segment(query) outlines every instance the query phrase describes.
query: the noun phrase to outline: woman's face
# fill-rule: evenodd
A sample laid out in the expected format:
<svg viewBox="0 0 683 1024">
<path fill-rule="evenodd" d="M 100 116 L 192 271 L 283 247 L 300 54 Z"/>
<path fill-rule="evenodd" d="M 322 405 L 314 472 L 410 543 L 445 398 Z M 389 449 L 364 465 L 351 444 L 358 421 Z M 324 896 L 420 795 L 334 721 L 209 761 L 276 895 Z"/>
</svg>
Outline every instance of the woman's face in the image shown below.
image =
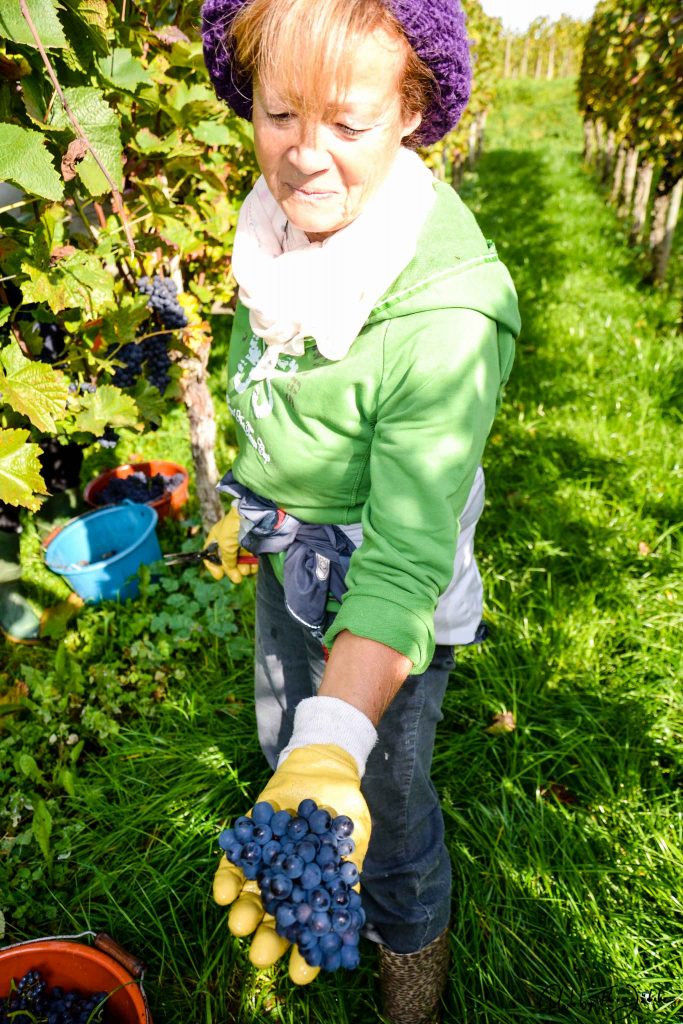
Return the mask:
<svg viewBox="0 0 683 1024">
<path fill-rule="evenodd" d="M 349 61 L 348 89 L 342 98 L 331 96 L 328 111 L 323 117 L 306 118 L 287 107 L 273 85 L 254 83 L 253 125 L 257 160 L 271 192 L 292 224 L 305 232 L 311 241 L 321 241 L 354 220 L 388 173 L 403 139 L 417 128 L 422 118 L 416 114 L 406 123 L 403 118 L 398 87 L 404 56 L 400 43 L 392 39 L 381 29 L 359 43 Z"/>
</svg>

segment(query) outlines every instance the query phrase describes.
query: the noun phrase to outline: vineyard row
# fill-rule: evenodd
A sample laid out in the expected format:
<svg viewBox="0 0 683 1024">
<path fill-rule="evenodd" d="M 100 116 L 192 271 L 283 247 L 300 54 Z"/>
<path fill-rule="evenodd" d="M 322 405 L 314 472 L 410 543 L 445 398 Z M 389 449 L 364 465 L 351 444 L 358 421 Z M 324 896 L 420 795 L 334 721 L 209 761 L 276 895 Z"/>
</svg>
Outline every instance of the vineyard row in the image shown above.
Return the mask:
<svg viewBox="0 0 683 1024">
<path fill-rule="evenodd" d="M 639 0 L 635 3 L 622 0 L 601 0 L 588 27 L 579 79 L 579 105 L 584 118 L 584 157 L 609 187 L 609 198 L 622 218 L 630 219 L 629 237 L 633 244 L 646 239 L 651 256 L 651 267 L 647 278 L 653 283 L 661 283 L 665 278 L 683 194 L 683 11 L 678 0 Z"/>
</svg>

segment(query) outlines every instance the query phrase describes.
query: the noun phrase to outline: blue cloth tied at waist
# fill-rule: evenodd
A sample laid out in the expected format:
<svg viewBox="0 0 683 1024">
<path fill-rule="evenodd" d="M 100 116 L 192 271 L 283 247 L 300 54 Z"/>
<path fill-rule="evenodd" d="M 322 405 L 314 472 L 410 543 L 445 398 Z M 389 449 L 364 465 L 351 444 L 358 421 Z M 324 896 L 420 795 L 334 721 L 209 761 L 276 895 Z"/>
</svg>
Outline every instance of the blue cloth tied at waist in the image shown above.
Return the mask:
<svg viewBox="0 0 683 1024">
<path fill-rule="evenodd" d="M 306 523 L 279 508 L 271 501 L 258 495 L 249 488 L 235 480 L 232 471 L 228 471 L 218 485 L 218 490 L 238 498 L 237 508 L 242 522 L 239 539 L 241 546 L 257 555 L 286 551 L 284 562 L 284 593 L 287 610 L 295 620 L 310 630 L 315 638 L 322 641 L 328 620 L 327 604 L 330 596 L 340 602 L 347 589 L 345 579 L 355 545 L 341 529 L 335 525 Z"/>
</svg>

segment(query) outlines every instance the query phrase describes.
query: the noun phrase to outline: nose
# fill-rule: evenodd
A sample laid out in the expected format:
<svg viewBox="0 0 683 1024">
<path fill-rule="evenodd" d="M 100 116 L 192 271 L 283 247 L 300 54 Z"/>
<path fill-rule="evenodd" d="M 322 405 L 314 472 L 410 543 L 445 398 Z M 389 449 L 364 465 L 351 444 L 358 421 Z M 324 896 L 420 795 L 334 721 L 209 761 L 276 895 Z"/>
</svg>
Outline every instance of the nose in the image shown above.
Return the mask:
<svg viewBox="0 0 683 1024">
<path fill-rule="evenodd" d="M 299 136 L 294 145 L 290 148 L 288 156 L 292 164 L 302 176 L 309 176 L 327 170 L 331 164 L 331 155 L 326 145 L 324 125 L 316 124 L 302 124 Z"/>
</svg>

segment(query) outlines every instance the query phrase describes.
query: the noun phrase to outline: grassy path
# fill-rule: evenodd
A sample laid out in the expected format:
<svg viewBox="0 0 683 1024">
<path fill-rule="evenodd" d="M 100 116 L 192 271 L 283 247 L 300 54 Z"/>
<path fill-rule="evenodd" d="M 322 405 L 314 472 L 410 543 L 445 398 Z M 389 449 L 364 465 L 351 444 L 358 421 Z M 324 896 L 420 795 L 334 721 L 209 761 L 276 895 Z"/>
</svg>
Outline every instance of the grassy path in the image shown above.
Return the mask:
<svg viewBox="0 0 683 1024">
<path fill-rule="evenodd" d="M 683 799 L 683 731 L 680 638 L 683 621 L 683 578 L 680 540 L 683 521 L 683 345 L 674 330 L 676 302 L 639 287 L 637 259 L 580 161 L 581 130 L 568 83 L 539 83 L 510 90 L 491 121 L 486 154 L 463 192 L 511 269 L 520 293 L 525 328 L 504 411 L 486 453 L 490 504 L 478 538 L 493 636 L 481 649 L 463 651 L 448 695 L 435 758 L 435 780 L 443 796 L 454 869 L 453 937 L 454 961 L 447 1024 L 683 1021 Z M 377 1018 L 372 950 L 355 976 L 321 977 L 310 990 L 293 991 L 280 970 L 258 975 L 249 968 L 242 945 L 226 935 L 224 916 L 208 899 L 217 823 L 244 810 L 267 776 L 256 742 L 246 648 L 209 640 L 189 655 L 169 648 L 167 661 L 183 666 L 151 718 L 131 716 L 104 756 L 85 763 L 65 834 L 68 851 L 49 877 L 31 846 L 13 884 L 22 892 L 21 935 L 105 928 L 149 961 L 148 987 L 156 1024 L 372 1024 Z M 92 647 L 73 648 L 83 667 L 94 656 L 105 667 L 119 656 L 115 615 L 92 611 Z M 501 736 L 485 731 L 495 713 L 513 711 L 517 729 Z M 150 437 L 156 451 L 175 444 L 169 426 Z M 242 587 L 243 630 L 249 633 L 249 591 Z"/>
<path fill-rule="evenodd" d="M 681 977 L 681 782 L 683 778 L 682 658 L 683 584 L 680 540 L 683 517 L 682 344 L 672 327 L 677 311 L 674 300 L 640 288 L 637 258 L 624 244 L 623 232 L 580 164 L 580 128 L 568 82 L 512 89 L 493 120 L 486 154 L 464 194 L 512 270 L 520 294 L 524 328 L 505 413 L 495 429 L 487 463 L 491 504 L 479 541 L 496 632 L 479 656 L 466 660 L 462 695 L 454 687 L 449 702 L 451 729 L 439 752 L 440 780 L 450 794 L 453 849 L 463 900 L 456 912 L 456 930 L 463 955 L 456 971 L 456 1021 L 683 1019 Z M 481 735 L 481 721 L 503 707 L 516 712 L 517 732 L 493 739 Z M 660 1000 L 655 1013 L 632 993 L 650 991 Z"/>
</svg>

